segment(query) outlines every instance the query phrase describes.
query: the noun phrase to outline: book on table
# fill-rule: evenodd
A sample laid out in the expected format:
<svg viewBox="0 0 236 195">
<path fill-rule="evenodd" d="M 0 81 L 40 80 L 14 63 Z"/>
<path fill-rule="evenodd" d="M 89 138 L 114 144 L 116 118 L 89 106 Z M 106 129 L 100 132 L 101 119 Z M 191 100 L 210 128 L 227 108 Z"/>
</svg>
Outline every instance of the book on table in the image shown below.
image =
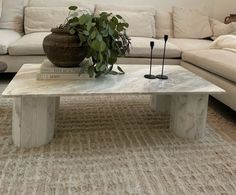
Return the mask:
<svg viewBox="0 0 236 195">
<path fill-rule="evenodd" d="M 84 66 L 82 66 L 91 62 L 87 59 L 82 62 L 81 66 L 75 67 L 58 67 L 53 64 L 48 60 L 44 60 L 44 61 L 41 65 L 39 72 L 37 75 L 37 79 L 40 80 L 61 80 L 65 79 L 67 80 L 86 79 L 91 79 L 88 74 L 84 72 Z"/>
</svg>

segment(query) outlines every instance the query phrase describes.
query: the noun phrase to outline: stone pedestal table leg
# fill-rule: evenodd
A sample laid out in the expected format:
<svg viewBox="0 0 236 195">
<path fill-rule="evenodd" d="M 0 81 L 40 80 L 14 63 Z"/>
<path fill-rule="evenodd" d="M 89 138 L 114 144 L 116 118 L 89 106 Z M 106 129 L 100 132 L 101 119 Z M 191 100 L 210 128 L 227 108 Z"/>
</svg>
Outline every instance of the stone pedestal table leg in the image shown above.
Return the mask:
<svg viewBox="0 0 236 195">
<path fill-rule="evenodd" d="M 36 147 L 44 145 L 48 143 L 52 140 L 54 133 L 56 113 L 59 103 L 59 97 L 39 97 L 25 96 L 23 97 L 18 97 L 14 99 L 13 108 L 12 134 L 13 138 L 13 142 L 16 146 L 21 147 Z"/>
<path fill-rule="evenodd" d="M 197 139 L 203 137 L 205 132 L 205 128 L 207 116 L 208 102 L 208 95 L 200 94 L 193 94 L 189 95 L 173 95 L 171 99 L 170 120 L 170 126 L 171 130 L 173 130 L 177 136 L 184 138 L 191 139 Z"/>
<path fill-rule="evenodd" d="M 171 100 L 171 96 L 167 95 L 151 95 L 151 97 L 150 106 L 152 110 L 162 114 L 169 114 L 170 112 L 170 106 Z"/>
</svg>

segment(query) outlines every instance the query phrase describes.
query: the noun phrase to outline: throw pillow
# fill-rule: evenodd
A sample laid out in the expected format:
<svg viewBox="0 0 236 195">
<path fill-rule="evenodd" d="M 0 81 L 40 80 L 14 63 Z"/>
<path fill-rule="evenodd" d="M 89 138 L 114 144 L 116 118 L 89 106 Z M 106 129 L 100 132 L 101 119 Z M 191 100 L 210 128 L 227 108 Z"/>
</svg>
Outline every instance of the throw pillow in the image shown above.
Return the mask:
<svg viewBox="0 0 236 195">
<path fill-rule="evenodd" d="M 64 23 L 66 18 L 67 18 L 69 12 L 68 7 L 28 7 L 26 8 L 25 9 L 25 18 L 24 23 L 25 33 L 27 34 L 37 32 L 50 32 L 51 28 L 54 28 L 59 26 L 59 25 Z M 78 9 L 81 11 L 81 14 L 86 12 L 90 12 L 87 10 Z"/>
<path fill-rule="evenodd" d="M 106 12 L 111 13 L 115 15 L 121 15 L 125 21 L 129 24 L 129 29 L 128 27 L 127 33 L 129 36 L 138 37 L 147 37 L 151 38 L 155 37 L 155 24 L 154 15 L 151 14 L 147 12 L 140 12 L 122 11 L 102 11 L 96 14 L 100 14 L 102 12 Z"/>
<path fill-rule="evenodd" d="M 236 52 L 236 35 L 223 35 L 219 36 L 216 40 L 211 43 L 210 48 L 213 49 L 222 49 L 231 51 Z"/>
<path fill-rule="evenodd" d="M 224 23 L 214 19 L 209 20 L 211 21 L 211 26 L 213 33 L 212 39 L 214 40 L 218 37 L 222 35 L 232 34 L 236 35 L 236 22 L 233 22 L 229 24 L 224 24 Z"/>
<path fill-rule="evenodd" d="M 22 32 L 23 30 L 23 16 L 24 0 L 2 0 L 2 11 L 0 21 L 0 28 L 5 29 L 9 29 L 14 30 L 18 32 Z"/>
<path fill-rule="evenodd" d="M 156 11 L 155 21 L 156 25 L 156 37 L 159 38 L 163 38 L 165 34 L 166 35 L 169 35 L 170 38 L 173 37 L 173 16 L 171 12 L 160 11 Z"/>
<path fill-rule="evenodd" d="M 194 9 L 190 9 L 177 7 L 173 7 L 173 16 L 174 32 L 174 36 L 177 38 L 204 38 L 211 37 L 212 35 L 212 31 L 210 26 L 209 17 L 203 14 L 199 11 Z"/>
<path fill-rule="evenodd" d="M 105 10 L 108 12 L 117 11 L 121 11 L 138 12 L 146 12 L 154 16 L 155 16 L 155 9 L 153 7 L 147 6 L 138 6 L 132 5 L 134 6 L 129 6 L 125 4 L 126 5 L 118 4 L 105 4 L 99 3 L 101 4 L 96 4 L 95 7 L 95 14 L 97 14 Z"/>
<path fill-rule="evenodd" d="M 68 7 L 72 5 L 78 6 L 82 8 L 87 9 L 91 12 L 93 13 L 95 8 L 95 4 L 86 0 L 54 0 L 29 0 L 28 6 L 31 7 Z"/>
</svg>

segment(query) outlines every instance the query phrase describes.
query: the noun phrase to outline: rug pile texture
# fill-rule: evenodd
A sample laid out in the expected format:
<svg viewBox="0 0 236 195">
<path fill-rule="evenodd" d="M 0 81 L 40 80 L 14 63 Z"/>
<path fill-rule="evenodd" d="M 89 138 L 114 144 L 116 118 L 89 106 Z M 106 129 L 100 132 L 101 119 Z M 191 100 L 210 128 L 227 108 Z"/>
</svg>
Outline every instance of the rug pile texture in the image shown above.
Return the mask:
<svg viewBox="0 0 236 195">
<path fill-rule="evenodd" d="M 11 141 L 11 130 L 12 100 L 0 97 L 0 194 L 83 194 L 88 195 L 92 194 L 147 195 L 151 194 L 155 195 L 230 194 L 236 194 L 236 146 L 235 142 L 225 139 L 208 125 L 205 138 L 197 141 L 187 141 L 177 137 L 168 129 L 169 117 L 157 114 L 149 108 L 149 96 L 84 96 L 80 97 L 62 97 L 58 117 L 55 138 L 49 145 L 32 149 L 21 149 L 14 147 Z M 1 93 L 6 84 L 2 82 L 0 86 Z"/>
</svg>

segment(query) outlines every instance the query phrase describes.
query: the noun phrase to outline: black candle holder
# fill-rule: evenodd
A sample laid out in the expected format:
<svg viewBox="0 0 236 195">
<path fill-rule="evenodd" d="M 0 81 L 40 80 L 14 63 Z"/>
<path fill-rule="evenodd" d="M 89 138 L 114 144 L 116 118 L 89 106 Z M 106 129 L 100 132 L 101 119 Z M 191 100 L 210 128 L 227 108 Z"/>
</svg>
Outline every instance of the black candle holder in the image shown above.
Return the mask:
<svg viewBox="0 0 236 195">
<path fill-rule="evenodd" d="M 156 79 L 156 76 L 154 75 L 152 75 L 152 61 L 153 55 L 154 41 L 151 41 L 150 44 L 151 49 L 150 64 L 150 69 L 149 74 L 144 75 L 145 78 L 148 79 Z"/>
<path fill-rule="evenodd" d="M 168 76 L 164 75 L 164 68 L 165 60 L 166 46 L 168 38 L 168 35 L 164 35 L 164 43 L 165 41 L 164 46 L 163 60 L 162 63 L 162 70 L 161 75 L 157 75 L 156 78 L 163 80 L 167 80 L 168 78 Z"/>
</svg>

